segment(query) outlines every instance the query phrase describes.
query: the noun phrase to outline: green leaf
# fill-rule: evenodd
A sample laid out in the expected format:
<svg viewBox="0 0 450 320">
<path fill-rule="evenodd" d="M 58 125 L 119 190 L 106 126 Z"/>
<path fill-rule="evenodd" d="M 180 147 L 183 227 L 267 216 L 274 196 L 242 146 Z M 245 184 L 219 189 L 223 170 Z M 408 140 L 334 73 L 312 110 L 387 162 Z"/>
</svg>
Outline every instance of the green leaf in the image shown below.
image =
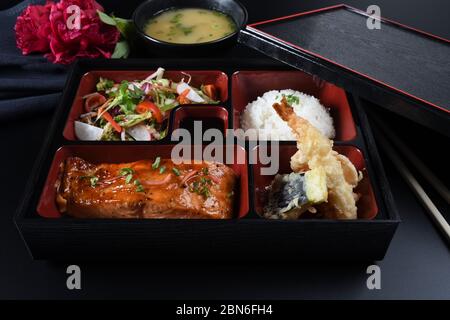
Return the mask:
<svg viewBox="0 0 450 320">
<path fill-rule="evenodd" d="M 100 77 L 100 79 L 96 86 L 97 91 L 105 91 L 112 88 L 114 84 L 114 83 L 112 80 Z"/>
<path fill-rule="evenodd" d="M 168 129 L 167 131 L 167 129 L 161 132 L 160 133 L 160 139 L 159 137 L 160 140 L 166 137 Z"/>
<path fill-rule="evenodd" d="M 166 104 L 160 107 L 160 110 L 164 112 L 166 112 L 178 106 L 180 104 L 177 102 L 173 102 L 175 103 L 167 104 Z"/>
<path fill-rule="evenodd" d="M 106 24 L 113 26 L 117 26 L 116 21 L 116 20 L 105 13 L 98 10 L 97 11 L 97 12 L 99 16 L 100 20 Z"/>
<path fill-rule="evenodd" d="M 119 41 L 116 45 L 116 46 L 112 55 L 111 58 L 116 59 L 123 58 L 127 58 L 130 52 L 130 49 L 128 44 L 127 41 Z"/>
<path fill-rule="evenodd" d="M 117 28 L 121 34 L 125 39 L 130 39 L 134 31 L 134 26 L 132 22 L 132 20 L 123 19 L 123 18 L 114 17 L 115 24 Z"/>
</svg>

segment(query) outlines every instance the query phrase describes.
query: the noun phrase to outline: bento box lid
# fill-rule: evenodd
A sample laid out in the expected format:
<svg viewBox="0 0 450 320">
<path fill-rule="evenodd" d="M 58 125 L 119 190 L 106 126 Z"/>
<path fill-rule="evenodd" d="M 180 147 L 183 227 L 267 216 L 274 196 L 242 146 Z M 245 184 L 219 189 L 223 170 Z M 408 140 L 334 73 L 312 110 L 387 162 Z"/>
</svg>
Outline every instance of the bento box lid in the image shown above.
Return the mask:
<svg viewBox="0 0 450 320">
<path fill-rule="evenodd" d="M 365 12 L 346 5 L 339 5 L 250 24 L 239 35 L 239 42 L 278 60 L 340 86 L 351 92 L 412 120 L 450 136 L 450 41 L 400 24 L 384 18 L 373 18 Z"/>
</svg>

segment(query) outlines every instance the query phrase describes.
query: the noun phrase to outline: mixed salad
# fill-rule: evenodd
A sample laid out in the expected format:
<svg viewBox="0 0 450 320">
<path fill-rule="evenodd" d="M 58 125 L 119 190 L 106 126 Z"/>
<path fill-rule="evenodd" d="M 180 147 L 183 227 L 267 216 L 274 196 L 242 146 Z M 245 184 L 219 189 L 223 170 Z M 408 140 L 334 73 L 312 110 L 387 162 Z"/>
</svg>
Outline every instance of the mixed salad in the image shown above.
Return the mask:
<svg viewBox="0 0 450 320">
<path fill-rule="evenodd" d="M 190 86 L 191 76 L 188 74 L 178 83 L 164 77 L 164 68 L 159 69 L 142 81 L 124 81 L 117 83 L 109 79 L 100 78 L 96 86 L 96 92 L 83 96 L 86 113 L 82 114 L 74 124 L 76 138 L 80 140 L 131 141 L 150 141 L 163 139 L 167 133 L 167 120 L 170 110 L 180 105 L 189 104 L 219 104 L 217 90 L 213 84 L 204 84 L 199 89 Z"/>
</svg>

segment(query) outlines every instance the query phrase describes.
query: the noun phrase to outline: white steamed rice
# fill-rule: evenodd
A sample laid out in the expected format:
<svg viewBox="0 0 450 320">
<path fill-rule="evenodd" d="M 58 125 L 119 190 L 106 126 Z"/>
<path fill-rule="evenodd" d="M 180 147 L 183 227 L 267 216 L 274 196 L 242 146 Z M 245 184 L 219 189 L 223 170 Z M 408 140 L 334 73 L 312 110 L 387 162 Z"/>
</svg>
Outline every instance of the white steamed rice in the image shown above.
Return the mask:
<svg viewBox="0 0 450 320">
<path fill-rule="evenodd" d="M 291 89 L 278 91 L 276 90 L 269 91 L 263 94 L 263 96 L 252 102 L 247 105 L 241 117 L 241 126 L 244 130 L 251 129 L 257 129 L 259 139 L 276 140 L 296 140 L 295 136 L 290 128 L 278 115 L 272 106 L 276 102 L 280 102 L 283 95 L 288 96 L 292 95 L 298 98 L 298 103 L 293 103 L 292 106 L 297 115 L 307 120 L 327 137 L 331 139 L 335 137 L 335 130 L 333 124 L 333 120 L 328 111 L 320 102 L 317 98 Z"/>
</svg>

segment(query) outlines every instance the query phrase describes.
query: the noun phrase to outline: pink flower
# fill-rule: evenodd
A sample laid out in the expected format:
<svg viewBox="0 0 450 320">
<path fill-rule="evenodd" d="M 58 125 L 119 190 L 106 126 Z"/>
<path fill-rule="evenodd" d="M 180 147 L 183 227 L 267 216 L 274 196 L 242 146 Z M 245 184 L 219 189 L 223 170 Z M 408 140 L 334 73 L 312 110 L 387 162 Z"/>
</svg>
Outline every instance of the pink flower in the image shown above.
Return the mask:
<svg viewBox="0 0 450 320">
<path fill-rule="evenodd" d="M 120 33 L 116 27 L 108 25 L 102 22 L 98 15 L 97 10 L 103 11 L 103 7 L 94 0 L 62 0 L 57 3 L 48 2 L 45 6 L 31 6 L 26 9 L 18 19 L 16 25 L 16 37 L 18 46 L 22 51 L 24 55 L 33 52 L 44 52 L 46 57 L 51 61 L 55 63 L 68 64 L 74 62 L 76 58 L 110 58 L 120 37 Z M 26 14 L 33 7 L 39 7 L 31 10 L 41 11 L 40 20 L 36 19 L 36 15 Z M 35 35 L 31 32 L 35 26 L 43 23 L 41 32 Z M 74 17 L 79 12 L 79 20 Z M 77 10 L 69 10 L 75 8 Z M 19 22 L 19 18 L 23 22 Z M 75 23 L 78 20 L 79 24 Z"/>
<path fill-rule="evenodd" d="M 50 2 L 45 5 L 31 5 L 27 7 L 17 19 L 15 27 L 16 37 L 16 45 L 22 52 L 25 55 L 35 52 L 45 52 L 49 51 L 49 35 L 51 31 L 49 16 L 52 4 Z"/>
</svg>

